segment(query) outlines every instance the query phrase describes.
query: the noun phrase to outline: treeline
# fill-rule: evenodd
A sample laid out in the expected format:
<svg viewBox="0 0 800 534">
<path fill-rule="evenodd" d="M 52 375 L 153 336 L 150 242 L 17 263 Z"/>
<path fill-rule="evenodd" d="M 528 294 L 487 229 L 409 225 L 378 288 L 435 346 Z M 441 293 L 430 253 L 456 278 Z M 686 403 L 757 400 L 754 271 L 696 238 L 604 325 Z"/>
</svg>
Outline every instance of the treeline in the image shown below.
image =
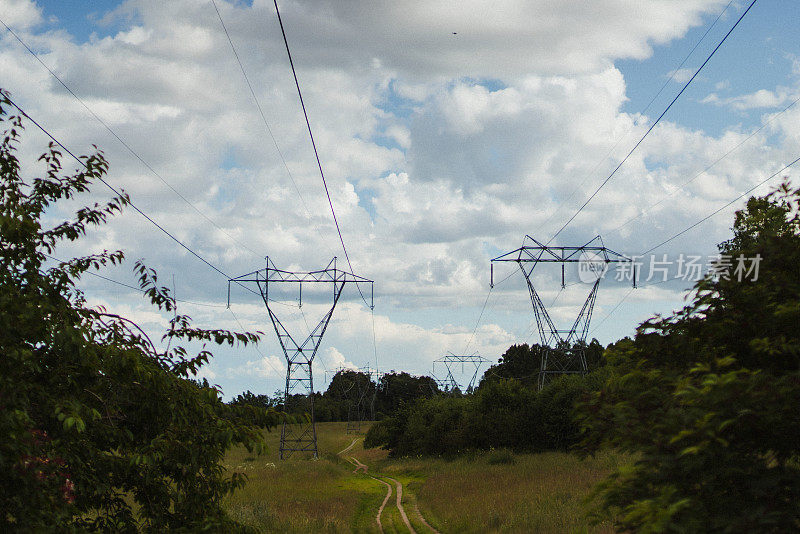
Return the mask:
<svg viewBox="0 0 800 534">
<path fill-rule="evenodd" d="M 407 405 L 372 427 L 366 436 L 365 447 L 386 447 L 394 455 L 449 455 L 473 449 L 507 448 L 522 452 L 534 452 L 546 450 L 564 450 L 576 444 L 580 436 L 580 430 L 571 413 L 574 400 L 597 388 L 605 380 L 606 374 L 602 369 L 604 347 L 595 339 L 589 345 L 581 347 L 585 352 L 590 373 L 584 376 L 573 375 L 555 380 L 540 391 L 538 385 L 541 360 L 547 348 L 537 345 L 513 345 L 499 358 L 498 362 L 487 369 L 474 393 L 470 395 L 438 395 Z"/>
<path fill-rule="evenodd" d="M 435 380 L 427 376 L 415 376 L 405 372 L 392 371 L 382 375 L 377 383 L 372 380 L 369 374 L 354 370 L 341 370 L 334 375 L 325 392 L 314 392 L 314 413 L 316 421 L 379 420 L 398 411 L 402 407 L 413 403 L 418 399 L 431 397 L 440 392 Z M 297 394 L 286 400 L 282 391 L 276 391 L 272 396 L 245 391 L 229 403 L 235 405 L 250 405 L 265 408 L 271 408 L 291 414 L 305 414 L 309 408 L 305 395 Z"/>
<path fill-rule="evenodd" d="M 720 257 L 711 272 L 693 288 L 688 305 L 670 317 L 654 317 L 640 326 L 633 340 L 627 338 L 604 349 L 589 375 L 561 378 L 537 393 L 534 384 L 542 348 L 512 347 L 487 376 L 473 396 L 423 399 L 372 427 L 365 444 L 388 447 L 394 455 L 451 454 L 471 448 L 505 447 L 529 451 L 572 448 L 586 455 L 610 447 L 633 454 L 634 463 L 620 468 L 595 489 L 593 519 L 611 521 L 620 531 L 675 532 L 795 532 L 800 530 L 800 191 L 785 184 L 769 195 L 750 199 L 745 209 L 736 213 L 731 239 L 719 245 Z"/>
</svg>

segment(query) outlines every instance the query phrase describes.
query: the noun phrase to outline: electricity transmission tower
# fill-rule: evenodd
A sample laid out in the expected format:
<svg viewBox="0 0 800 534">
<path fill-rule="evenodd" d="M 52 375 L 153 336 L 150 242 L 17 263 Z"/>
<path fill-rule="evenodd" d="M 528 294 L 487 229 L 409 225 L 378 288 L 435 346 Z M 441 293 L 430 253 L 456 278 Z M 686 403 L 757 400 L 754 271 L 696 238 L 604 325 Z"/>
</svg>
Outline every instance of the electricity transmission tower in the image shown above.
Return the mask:
<svg viewBox="0 0 800 534">
<path fill-rule="evenodd" d="M 343 270 L 337 269 L 335 256 L 325 269 L 306 272 L 289 271 L 278 269 L 267 256 L 265 268 L 228 280 L 228 298 L 230 302 L 230 283 L 236 283 L 240 285 L 255 284 L 265 304 L 287 362 L 284 403 L 284 412 L 300 415 L 297 423 L 289 423 L 285 418 L 282 425 L 280 443 L 280 458 L 285 459 L 295 452 L 311 453 L 314 458 L 318 457 L 317 440 L 314 413 L 312 364 L 342 291 L 347 282 L 363 283 L 372 285 L 373 281 Z M 276 301 L 270 298 L 270 286 L 277 284 L 295 284 L 299 286 L 299 302 L 302 307 L 302 284 L 332 284 L 332 305 L 308 336 L 299 344 L 278 317 L 271 303 Z"/>
<path fill-rule="evenodd" d="M 476 354 L 468 355 L 456 355 L 452 353 L 448 354 L 434 361 L 433 364 L 432 374 L 436 377 L 436 363 L 444 366 L 446 373 L 444 379 L 435 379 L 440 388 L 446 391 L 453 391 L 457 390 L 467 393 L 473 391 L 480 366 L 488 360 Z M 461 374 L 464 374 L 465 364 L 469 370 L 474 367 L 473 373 L 465 389 L 458 381 L 453 374 L 453 369 L 460 364 L 461 366 Z"/>
<path fill-rule="evenodd" d="M 369 377 L 369 381 L 366 384 L 366 388 L 362 397 L 362 404 L 363 408 L 362 413 L 362 420 L 366 419 L 367 412 L 366 401 L 366 396 L 371 386 L 372 392 L 369 402 L 369 420 L 375 421 L 375 404 L 380 381 L 384 373 L 372 368 L 367 365 L 367 366 L 360 368 L 360 372 Z"/>
<path fill-rule="evenodd" d="M 526 235 L 522 247 L 501 255 L 491 260 L 491 286 L 494 287 L 493 274 L 494 262 L 516 262 L 525 277 L 543 350 L 538 382 L 539 390 L 555 376 L 566 374 L 586 374 L 587 364 L 585 350 L 590 321 L 599 285 L 608 268 L 610 263 L 627 263 L 629 267 L 629 274 L 634 287 L 636 287 L 636 265 L 632 259 L 606 248 L 599 235 L 582 246 L 562 247 L 548 246 Z M 592 284 L 591 289 L 576 319 L 570 329 L 558 329 L 551 318 L 534 285 L 532 278 L 533 270 L 541 263 L 556 263 L 561 265 L 561 289 L 565 288 L 565 267 L 567 263 L 578 263 L 580 281 Z"/>
<path fill-rule="evenodd" d="M 371 386 L 373 372 L 368 366 L 357 369 L 341 366 L 331 372 L 337 384 L 337 393 L 347 406 L 347 422 L 346 433 L 360 433 L 361 423 L 365 418 L 366 410 L 365 402 L 370 389 L 377 389 Z"/>
</svg>

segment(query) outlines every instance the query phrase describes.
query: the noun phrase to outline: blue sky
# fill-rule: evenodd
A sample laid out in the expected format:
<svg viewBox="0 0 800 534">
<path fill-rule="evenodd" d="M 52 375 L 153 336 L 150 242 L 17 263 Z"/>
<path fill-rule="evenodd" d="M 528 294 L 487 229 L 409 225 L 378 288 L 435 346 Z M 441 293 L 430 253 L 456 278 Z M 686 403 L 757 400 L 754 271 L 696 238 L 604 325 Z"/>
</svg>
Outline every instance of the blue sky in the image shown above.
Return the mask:
<svg viewBox="0 0 800 534">
<path fill-rule="evenodd" d="M 402 9 L 390 2 L 296 2 L 281 8 L 333 200 L 356 272 L 376 280 L 375 346 L 370 315 L 352 287 L 339 307 L 319 354 L 320 369 L 363 364 L 424 374 L 444 352 L 476 351 L 493 361 L 513 342 L 536 341 L 525 283 L 517 274 L 488 295 L 489 258 L 518 246 L 526 233 L 545 240 L 562 225 L 635 143 L 748 5 L 735 0 L 644 114 L 638 116 L 728 3 L 718 0 L 628 2 L 611 0 L 572 10 L 559 1 L 499 2 L 487 11 L 485 3 L 410 2 Z M 93 142 L 104 149 L 113 167 L 109 177 L 166 227 L 232 275 L 262 267 L 265 254 L 282 267 L 313 269 L 342 253 L 314 161 L 271 3 L 217 2 L 275 139 L 268 135 L 210 2 L 145 2 L 0 0 L 0 15 L 72 89 L 192 205 L 180 199 L 111 136 L 5 31 L 0 42 L 0 72 L 6 88 L 74 150 L 87 152 Z M 793 27 L 800 9 L 795 1 L 760 1 L 617 175 L 558 238 L 556 245 L 582 244 L 600 232 L 610 248 L 633 256 L 722 206 L 799 154 L 800 111 L 780 112 L 800 95 L 800 37 Z M 133 214 L 127 214 L 64 255 L 111 247 L 125 248 L 129 258 L 144 258 L 176 285 L 188 311 L 200 324 L 239 328 L 224 306 L 226 283 Z M 245 326 L 266 332 L 260 351 L 221 351 L 205 373 L 229 395 L 248 389 L 270 392 L 280 387 L 282 358 L 262 305 L 243 294 L 234 294 L 233 310 Z M 634 290 L 612 278 L 601 285 L 592 335 L 606 343 L 632 333 L 640 321 L 683 305 L 685 281 Z M 84 282 L 91 301 L 113 307 L 157 331 L 166 319 L 149 311 L 137 294 L 98 279 Z M 690 253 L 708 256 L 728 234 L 732 212 L 742 201 L 662 249 L 672 257 Z M 559 324 L 570 323 L 588 289 L 579 285 L 560 293 L 556 274 L 543 272 L 537 283 Z M 323 307 L 310 301 L 305 318 L 288 306 L 289 322 L 301 331 Z M 671 192 L 675 195 L 618 233 L 613 230 L 624 221 Z M 43 138 L 30 129 L 24 153 L 32 156 L 43 147 Z M 129 265 L 106 274 L 130 284 Z M 224 232 L 196 214 L 199 209 Z M 707 174 L 697 174 L 722 157 Z"/>
</svg>

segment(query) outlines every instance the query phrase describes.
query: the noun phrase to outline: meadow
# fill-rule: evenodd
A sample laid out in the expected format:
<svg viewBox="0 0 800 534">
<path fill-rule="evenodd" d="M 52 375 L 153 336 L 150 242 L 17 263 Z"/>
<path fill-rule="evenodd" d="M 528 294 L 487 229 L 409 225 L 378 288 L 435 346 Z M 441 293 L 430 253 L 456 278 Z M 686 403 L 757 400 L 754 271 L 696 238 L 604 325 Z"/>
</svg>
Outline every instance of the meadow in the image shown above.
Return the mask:
<svg viewBox="0 0 800 534">
<path fill-rule="evenodd" d="M 364 474 L 354 472 L 353 458 L 369 466 L 369 474 L 376 477 L 391 477 L 403 484 L 402 504 L 413 527 L 418 533 L 431 532 L 419 516 L 417 510 L 431 526 L 441 532 L 612 532 L 611 525 L 590 526 L 587 521 L 585 498 L 594 484 L 603 478 L 626 457 L 610 452 L 585 459 L 563 453 L 517 454 L 503 450 L 470 453 L 451 458 L 389 458 L 385 450 L 363 448 L 363 434 L 346 434 L 346 423 L 319 423 L 317 428 L 320 458 L 313 460 L 297 456 L 281 462 L 278 457 L 279 430 L 266 435 L 270 451 L 260 456 L 241 449 L 230 451 L 225 460 L 225 467 L 246 473 L 249 478 L 247 486 L 226 499 L 225 506 L 231 516 L 264 532 L 380 532 L 374 518 L 386 495 L 386 485 Z M 381 516 L 384 532 L 408 532 L 396 505 L 394 492 Z M 337 455 L 355 440 L 355 445 L 343 455 Z"/>
</svg>

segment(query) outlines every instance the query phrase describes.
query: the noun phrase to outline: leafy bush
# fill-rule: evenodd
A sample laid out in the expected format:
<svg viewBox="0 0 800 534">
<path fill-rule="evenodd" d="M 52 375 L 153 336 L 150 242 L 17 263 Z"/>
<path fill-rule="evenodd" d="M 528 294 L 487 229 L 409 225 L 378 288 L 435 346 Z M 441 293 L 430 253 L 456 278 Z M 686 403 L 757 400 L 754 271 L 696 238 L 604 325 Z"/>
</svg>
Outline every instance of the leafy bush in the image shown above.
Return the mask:
<svg viewBox="0 0 800 534">
<path fill-rule="evenodd" d="M 398 456 L 419 455 L 450 455 L 476 449 L 506 448 L 517 451 L 567 450 L 580 440 L 580 428 L 573 418 L 573 407 L 578 398 L 586 395 L 601 384 L 608 372 L 599 370 L 584 376 L 567 376 L 554 380 L 541 391 L 537 391 L 535 384 L 527 385 L 513 379 L 494 380 L 486 382 L 472 395 L 458 396 L 439 395 L 428 399 L 421 399 L 372 426 L 365 439 L 365 447 L 385 447 Z"/>
<path fill-rule="evenodd" d="M 53 531 L 232 530 L 240 528 L 227 518 L 220 505 L 221 499 L 245 482 L 244 474 L 227 475 L 221 463 L 225 451 L 235 443 L 258 449 L 263 443 L 261 429 L 275 425 L 277 414 L 251 406 L 239 408 L 222 403 L 218 389 L 191 378 L 211 356 L 206 344 L 245 344 L 257 340 L 254 334 L 193 328 L 189 316 L 175 315 L 162 341 L 170 340 L 166 350 L 159 349 L 135 323 L 101 308 L 89 308 L 76 283 L 87 271 L 123 261 L 123 252 L 104 252 L 45 267 L 46 256 L 54 253 L 59 242 L 79 240 L 90 227 L 99 226 L 130 203 L 125 194 L 77 211 L 75 218 L 46 228 L 42 215 L 57 201 L 77 196 L 106 175 L 108 166 L 101 152 L 82 159 L 85 169 L 73 175 L 62 175 L 61 154 L 52 144 L 40 160 L 46 168 L 45 176 L 24 183 L 15 153 L 22 127 L 22 117 L 6 115 L 11 104 L 0 90 L 0 114 L 5 130 L 0 148 L 0 390 L 0 522 L 7 531 L 49 532 Z M 159 287 L 156 273 L 137 262 L 136 270 L 144 293 L 157 309 L 172 312 L 176 303 L 166 288 Z M 179 342 L 203 344 L 193 357 Z"/>
<path fill-rule="evenodd" d="M 694 299 L 680 312 L 669 318 L 656 317 L 641 326 L 635 339 L 620 343 L 607 354 L 614 373 L 600 390 L 587 399 L 579 411 L 585 431 L 584 445 L 590 451 L 608 445 L 638 454 L 634 465 L 617 471 L 597 489 L 597 518 L 616 518 L 619 530 L 651 532 L 787 532 L 800 530 L 800 375 L 800 219 L 800 191 L 785 185 L 765 197 L 749 199 L 746 209 L 736 213 L 733 238 L 720 245 L 720 252 L 733 257 L 762 257 L 758 279 L 706 278 L 697 285 Z"/>
</svg>

